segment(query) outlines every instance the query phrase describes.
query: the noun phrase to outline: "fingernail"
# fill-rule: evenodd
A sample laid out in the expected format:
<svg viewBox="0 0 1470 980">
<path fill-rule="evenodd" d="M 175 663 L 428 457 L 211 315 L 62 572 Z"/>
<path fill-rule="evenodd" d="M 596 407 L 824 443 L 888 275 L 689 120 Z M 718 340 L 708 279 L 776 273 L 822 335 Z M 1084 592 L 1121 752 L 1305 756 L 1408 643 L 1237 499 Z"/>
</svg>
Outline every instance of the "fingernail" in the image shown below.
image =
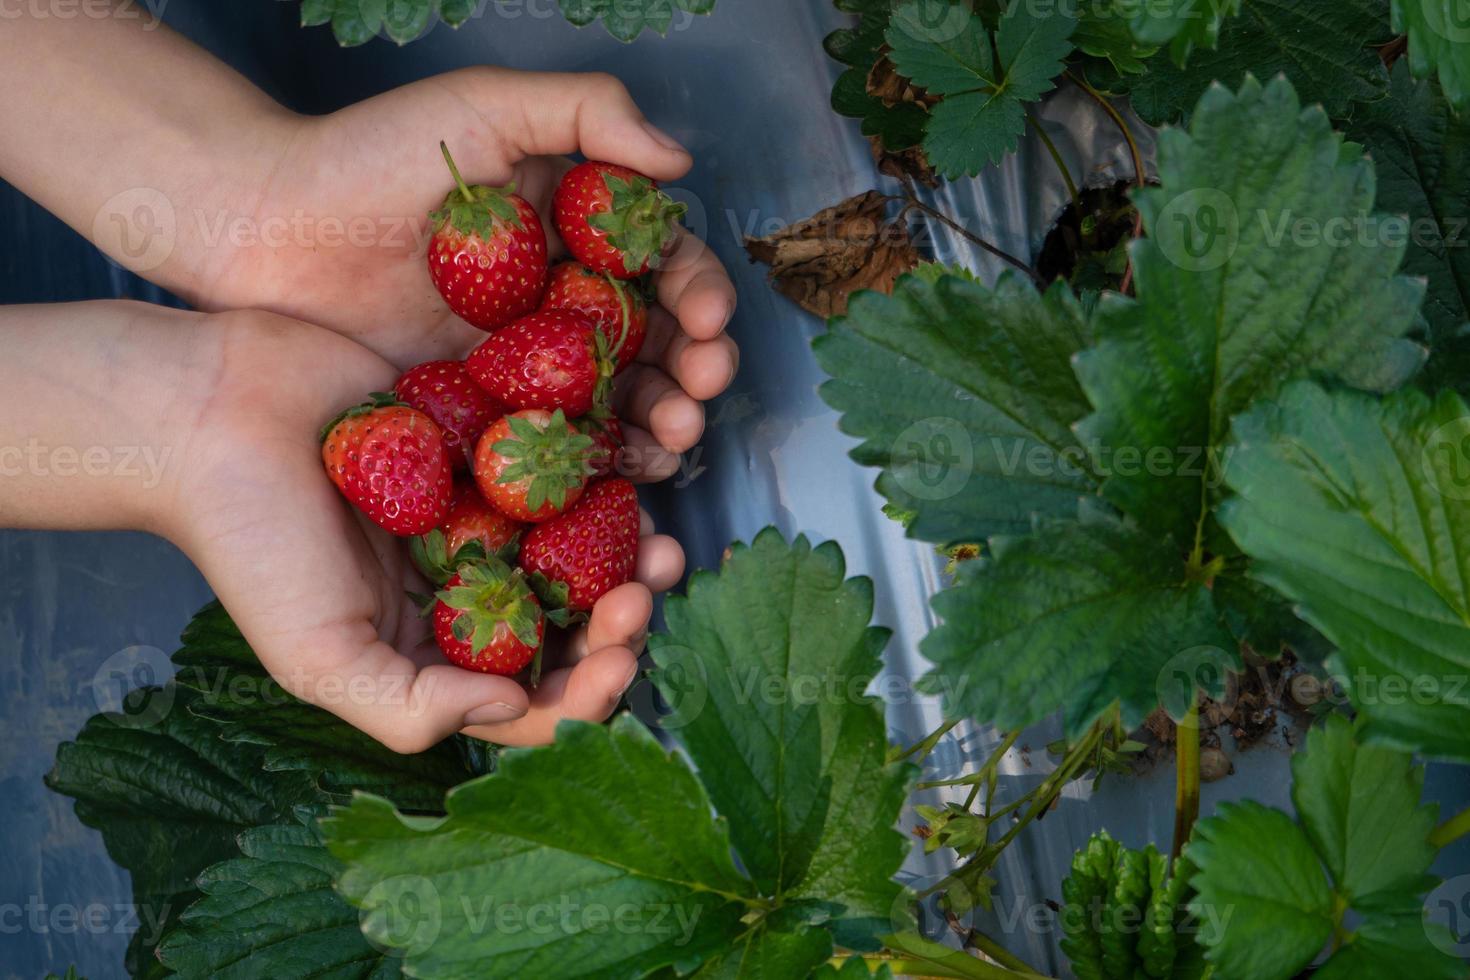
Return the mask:
<svg viewBox="0 0 1470 980">
<path fill-rule="evenodd" d="M 469 726 L 501 723 L 511 721 L 521 717 L 526 713 L 525 709 L 501 702 L 496 702 L 481 706 L 468 712 L 464 719 L 464 725 Z"/>
<path fill-rule="evenodd" d="M 626 679 L 612 697 L 611 701 L 615 706 L 621 701 L 623 697 L 637 679 L 640 672 L 640 667 L 636 663 L 628 674 Z"/>
<path fill-rule="evenodd" d="M 645 120 L 643 126 L 646 132 L 657 142 L 662 146 L 672 151 L 688 154 L 688 150 L 676 140 L 650 122 Z"/>
</svg>

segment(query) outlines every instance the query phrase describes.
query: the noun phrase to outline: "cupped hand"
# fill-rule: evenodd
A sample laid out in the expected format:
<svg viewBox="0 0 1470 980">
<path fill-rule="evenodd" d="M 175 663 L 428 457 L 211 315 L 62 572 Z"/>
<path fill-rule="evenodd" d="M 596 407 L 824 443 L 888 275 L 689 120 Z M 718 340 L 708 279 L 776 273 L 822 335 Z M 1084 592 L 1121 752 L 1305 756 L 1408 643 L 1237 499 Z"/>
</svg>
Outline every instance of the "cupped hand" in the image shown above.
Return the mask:
<svg viewBox="0 0 1470 980">
<path fill-rule="evenodd" d="M 689 154 L 647 122 L 621 83 L 607 75 L 530 73 L 479 67 L 426 79 L 318 119 L 283 115 L 262 123 L 263 137 L 280 144 L 279 164 L 250 198 L 258 202 L 247 226 L 275 228 L 279 234 L 236 240 L 227 234 L 195 264 L 201 270 L 186 296 L 202 309 L 263 308 L 342 332 L 402 369 L 423 360 L 461 356 L 487 336 L 451 314 L 427 274 L 428 211 L 439 206 L 453 184 L 438 145 L 446 140 L 470 183 L 513 184 L 542 213 L 555 255 L 559 247 L 549 215 L 552 192 L 572 153 L 625 165 L 660 180 L 677 180 L 693 165 Z M 659 479 L 674 472 L 677 454 L 694 446 L 704 429 L 703 402 L 725 390 L 735 373 L 738 351 L 723 331 L 735 309 L 735 292 L 726 272 L 708 247 L 686 232 L 655 278 L 659 303 L 651 318 L 649 337 L 638 363 L 619 377 L 615 408 L 628 424 L 628 442 L 647 463 L 634 478 Z"/>
<path fill-rule="evenodd" d="M 610 714 L 635 675 L 655 593 L 671 587 L 683 573 L 683 552 L 673 539 L 653 533 L 645 515 L 636 579 L 602 598 L 581 630 L 548 643 L 548 669 L 533 691 L 510 679 L 460 669 L 444 661 L 408 592 L 429 592 L 408 558 L 405 542 L 371 525 L 350 507 L 324 475 L 318 429 L 339 410 L 391 385 L 397 371 L 386 360 L 338 334 L 271 314 L 231 313 L 206 318 L 198 333 L 200 369 L 211 372 L 210 397 L 188 424 L 187 460 L 165 531 L 193 558 L 272 676 L 296 696 L 328 710 L 397 751 L 417 752 L 458 731 L 510 746 L 548 741 L 564 717 L 599 722 Z"/>
</svg>

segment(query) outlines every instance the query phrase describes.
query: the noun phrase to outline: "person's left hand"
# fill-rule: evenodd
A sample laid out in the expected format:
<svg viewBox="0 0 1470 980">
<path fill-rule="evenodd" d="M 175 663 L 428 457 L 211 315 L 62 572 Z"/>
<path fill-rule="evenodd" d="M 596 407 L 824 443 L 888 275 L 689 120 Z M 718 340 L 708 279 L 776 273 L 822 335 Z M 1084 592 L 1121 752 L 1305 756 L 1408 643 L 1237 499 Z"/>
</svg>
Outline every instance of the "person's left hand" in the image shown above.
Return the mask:
<svg viewBox="0 0 1470 980">
<path fill-rule="evenodd" d="M 346 334 L 402 369 L 424 360 L 459 357 L 488 336 L 450 313 L 427 273 L 428 212 L 440 205 L 453 184 L 438 145 L 445 140 L 469 183 L 513 184 L 542 214 L 554 256 L 559 248 L 549 213 L 552 192 L 572 152 L 630 167 L 659 180 L 675 180 L 691 169 L 691 155 L 648 123 L 618 80 L 602 74 L 547 74 L 475 67 L 400 88 L 325 117 L 274 116 L 260 122 L 263 139 L 280 143 L 280 163 L 253 193 L 236 193 L 236 199 L 254 202 L 247 226 L 276 232 L 234 241 L 228 231 L 212 246 L 181 241 L 180 246 L 201 249 L 184 296 L 201 309 L 259 308 L 297 318 Z M 669 476 L 704 431 L 703 402 L 725 390 L 735 372 L 738 350 L 723 332 L 735 308 L 735 290 L 717 257 L 702 243 L 687 233 L 654 277 L 660 302 L 651 312 L 649 336 L 638 363 L 619 376 L 614 408 L 625 421 L 631 458 L 646 461 L 635 479 L 654 480 Z"/>
</svg>

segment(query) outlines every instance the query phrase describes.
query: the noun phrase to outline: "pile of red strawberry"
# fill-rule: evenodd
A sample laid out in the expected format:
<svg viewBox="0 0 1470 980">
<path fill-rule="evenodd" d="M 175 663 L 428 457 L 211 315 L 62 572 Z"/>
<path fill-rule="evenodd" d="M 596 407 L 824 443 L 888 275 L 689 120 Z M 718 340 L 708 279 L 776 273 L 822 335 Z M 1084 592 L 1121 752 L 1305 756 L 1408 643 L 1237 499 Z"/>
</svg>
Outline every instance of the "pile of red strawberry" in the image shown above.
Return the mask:
<svg viewBox="0 0 1470 980">
<path fill-rule="evenodd" d="M 636 491 L 616 473 L 623 431 L 609 404 L 613 376 L 633 361 L 643 343 L 647 324 L 644 275 L 657 264 L 684 211 L 646 177 L 613 164 L 586 162 L 566 173 L 553 198 L 557 232 L 575 259 L 548 270 L 547 240 L 535 209 L 509 187 L 467 186 L 444 149 L 456 186 L 432 217 L 436 230 L 427 256 L 431 278 L 455 314 L 491 335 L 463 361 L 432 361 L 411 368 L 388 393 L 343 413 L 323 430 L 323 459 L 332 481 L 369 519 L 397 536 L 413 537 L 414 560 L 440 589 L 431 604 L 436 639 L 449 661 L 474 670 L 512 676 L 537 661 L 547 620 L 562 626 L 587 613 L 601 596 L 633 578 L 640 528 Z"/>
</svg>

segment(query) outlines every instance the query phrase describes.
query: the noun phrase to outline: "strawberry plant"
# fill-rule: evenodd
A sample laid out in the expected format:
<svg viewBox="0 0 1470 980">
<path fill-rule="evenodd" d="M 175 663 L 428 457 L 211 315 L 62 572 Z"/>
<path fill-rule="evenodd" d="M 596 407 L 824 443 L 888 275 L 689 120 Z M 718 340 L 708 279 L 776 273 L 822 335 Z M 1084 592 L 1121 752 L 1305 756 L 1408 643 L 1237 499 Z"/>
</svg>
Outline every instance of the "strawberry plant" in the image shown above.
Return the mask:
<svg viewBox="0 0 1470 980">
<path fill-rule="evenodd" d="M 381 32 L 401 45 L 418 39 L 437 19 L 456 29 L 486 7 L 505 0 L 301 0 L 301 22 L 303 27 L 330 25 L 337 42 L 345 47 L 365 44 Z M 682 15 L 707 15 L 713 11 L 716 0 L 558 0 L 559 9 L 567 21 L 580 28 L 600 20 L 611 35 L 623 42 L 632 42 L 647 29 L 666 36 L 674 22 L 676 11 Z"/>
<path fill-rule="evenodd" d="M 1100 828 L 1058 882 L 1058 946 L 1075 977 L 1286 980 L 1314 967 L 1324 977 L 1467 977 L 1448 930 L 1426 921 L 1439 851 L 1470 832 L 1470 810 L 1444 818 L 1423 797 L 1424 759 L 1470 764 L 1470 494 L 1466 477 L 1465 264 L 1451 242 L 1383 233 L 1396 212 L 1443 227 L 1467 204 L 1461 50 L 1425 36 L 1441 5 L 1357 0 L 1333 7 L 1262 0 L 1162 0 L 1146 7 L 838 0 L 861 19 L 826 43 L 844 64 L 833 105 L 862 118 L 882 171 L 905 180 L 903 195 L 863 194 L 823 213 L 838 230 L 832 266 L 782 290 L 834 318 L 813 346 L 830 380 L 821 388 L 894 517 L 951 558 L 919 689 L 943 697 L 944 724 L 912 745 L 888 745 L 881 703 L 867 694 L 886 642 L 867 579 L 848 578 L 840 548 L 764 531 L 667 603 L 637 704 L 606 726 L 564 721 L 552 746 L 504 751 L 461 735 L 403 757 L 275 685 L 220 607 L 205 609 L 185 633 L 176 678 L 89 722 L 47 776 L 131 876 L 144 921 L 126 963 L 135 976 L 721 977 L 1038 979 L 1042 972 L 971 923 L 990 902 L 1005 851 L 1079 781 L 1128 778 L 1147 732 L 1167 731 L 1176 762 L 1175 832 L 1169 846 L 1128 847 Z M 646 177 L 582 164 L 558 192 L 557 225 L 577 259 L 551 283 L 534 241 L 535 289 L 488 304 L 446 279 L 445 300 L 499 327 L 466 363 L 420 365 L 386 395 L 329 425 L 323 460 L 332 479 L 369 518 L 405 537 L 440 592 L 429 603 L 443 654 L 460 665 L 537 679 L 546 620 L 561 627 L 634 575 L 641 519 L 632 483 L 609 475 L 622 434 L 605 389 L 646 326 L 638 276 L 659 262 L 680 211 Z M 1029 125 L 1049 148 L 1081 212 L 1081 195 L 1031 108 L 1059 83 L 1076 85 L 1111 117 L 1134 152 L 1133 241 L 1098 263 L 1117 281 L 1047 282 L 1021 258 L 991 285 L 966 270 L 924 263 L 901 225 L 914 212 L 969 235 L 919 195 L 916 184 L 975 174 L 1012 151 Z M 1337 705 L 1313 698 L 1310 730 L 1291 764 L 1291 814 L 1246 799 L 1199 818 L 1205 730 L 1242 669 L 1265 661 L 1346 695 Z M 440 217 L 451 255 L 530 230 L 511 192 L 456 184 Z M 305 3 L 340 31 L 468 16 L 462 5 Z M 1024 793 L 1002 783 L 1001 764 L 1031 725 L 1061 715 L 1054 770 Z M 947 874 L 918 894 L 896 880 L 910 846 L 897 826 L 914 792 L 946 788 L 964 797 L 912 806 L 924 852 L 950 858 Z M 965 720 L 998 730 L 995 750 L 961 775 L 920 782 L 921 764 Z M 630 36 L 668 22 L 674 2 L 567 2 L 567 17 Z M 1107 98 L 1128 91 L 1145 119 L 1185 124 L 1160 132 L 1154 187 L 1127 124 Z M 760 254 L 812 253 L 822 221 L 760 239 Z M 937 894 L 947 933 L 923 930 L 917 903 Z M 1297 38 L 1310 26 L 1322 56 L 1306 57 Z M 452 483 L 462 455 L 475 482 Z"/>
</svg>

